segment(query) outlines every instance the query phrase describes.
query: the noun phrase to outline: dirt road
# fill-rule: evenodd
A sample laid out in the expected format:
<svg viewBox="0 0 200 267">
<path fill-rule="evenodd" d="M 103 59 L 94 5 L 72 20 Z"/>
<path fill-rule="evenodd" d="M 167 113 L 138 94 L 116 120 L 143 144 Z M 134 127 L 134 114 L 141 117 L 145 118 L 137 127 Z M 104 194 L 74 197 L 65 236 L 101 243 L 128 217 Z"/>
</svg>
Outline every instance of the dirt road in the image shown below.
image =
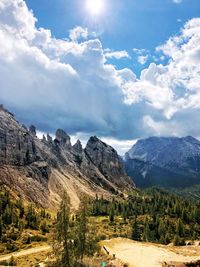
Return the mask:
<svg viewBox="0 0 200 267">
<path fill-rule="evenodd" d="M 170 247 L 166 246 L 150 244 L 151 243 L 145 243 L 135 242 L 131 240 L 127 239 L 119 238 L 108 240 L 109 241 L 103 241 L 102 243 L 107 249 L 111 255 L 115 253 L 116 257 L 125 263 L 129 264 L 130 267 L 161 267 L 163 262 L 168 262 L 172 261 L 179 262 L 188 262 L 200 260 L 200 247 L 191 256 L 191 246 L 188 251 L 190 256 L 186 256 L 186 249 L 182 254 L 183 249 L 173 251 Z"/>
<path fill-rule="evenodd" d="M 0 261 L 7 260 L 8 260 L 12 257 L 11 256 L 17 257 L 24 256 L 37 253 L 47 251 L 51 249 L 51 247 L 47 245 L 43 246 L 40 246 L 33 248 L 28 249 L 17 252 L 12 253 L 1 256 L 0 257 Z"/>
</svg>

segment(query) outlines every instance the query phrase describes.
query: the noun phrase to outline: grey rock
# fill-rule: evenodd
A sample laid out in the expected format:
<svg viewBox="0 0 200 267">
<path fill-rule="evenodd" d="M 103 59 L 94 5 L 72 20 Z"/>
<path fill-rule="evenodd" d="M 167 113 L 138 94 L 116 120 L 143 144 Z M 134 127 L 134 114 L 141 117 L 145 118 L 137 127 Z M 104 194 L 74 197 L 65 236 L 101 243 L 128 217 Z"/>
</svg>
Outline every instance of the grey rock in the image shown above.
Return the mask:
<svg viewBox="0 0 200 267">
<path fill-rule="evenodd" d="M 120 186 L 127 184 L 131 185 L 131 183 L 130 178 L 126 175 L 123 164 L 122 160 L 117 153 L 115 149 L 103 142 L 95 136 L 90 138 L 86 146 L 85 151 L 87 155 L 99 170 L 105 177 L 113 182 L 114 182 Z"/>
<path fill-rule="evenodd" d="M 63 130 L 62 129 L 58 129 L 56 132 L 56 139 L 54 141 L 57 145 L 63 148 L 71 148 L 70 136 Z"/>
<path fill-rule="evenodd" d="M 47 143 L 50 145 L 54 144 L 53 143 L 53 139 L 48 133 L 47 136 Z"/>
<path fill-rule="evenodd" d="M 29 132 L 34 136 L 36 136 L 36 127 L 33 125 L 32 124 L 29 128 Z"/>
<path fill-rule="evenodd" d="M 12 114 L 2 109 L 0 111 L 0 164 L 8 164 L 12 165 L 23 166 L 31 163 L 37 160 L 38 156 L 36 152 L 36 148 L 34 140 L 29 132 L 24 128 L 17 123 Z"/>
<path fill-rule="evenodd" d="M 45 144 L 47 141 L 46 136 L 43 134 L 42 140 Z"/>
<path fill-rule="evenodd" d="M 72 148 L 69 135 L 65 131 L 58 129 L 56 133 L 56 137 L 54 142 L 49 134 L 41 140 L 35 135 L 36 131 L 34 126 L 30 131 L 18 123 L 13 115 L 7 111 L 2 107 L 0 107 L 0 184 L 6 184 L 13 192 L 22 194 L 24 198 L 35 202 L 44 207 L 51 207 L 56 208 L 64 191 L 67 190 L 73 202 L 77 202 L 81 195 L 86 193 L 94 197 L 96 193 L 105 194 L 110 197 L 119 192 L 121 194 L 129 189 L 133 189 L 134 185 L 130 178 L 125 173 L 121 159 L 115 150 L 101 141 L 96 137 L 92 137 L 88 142 L 86 149 L 83 149 L 79 140 Z"/>
<path fill-rule="evenodd" d="M 159 186 L 166 187 L 185 187 L 194 185 L 200 183 L 200 141 L 190 136 L 181 138 L 175 137 L 152 137 L 138 141 L 125 155 L 125 164 L 127 173 L 134 178 L 134 180 L 139 187 Z"/>
<path fill-rule="evenodd" d="M 82 154 L 83 150 L 82 145 L 80 141 L 81 140 L 77 140 L 77 142 L 73 145 L 72 149 L 73 147 L 73 152 L 78 154 Z"/>
</svg>

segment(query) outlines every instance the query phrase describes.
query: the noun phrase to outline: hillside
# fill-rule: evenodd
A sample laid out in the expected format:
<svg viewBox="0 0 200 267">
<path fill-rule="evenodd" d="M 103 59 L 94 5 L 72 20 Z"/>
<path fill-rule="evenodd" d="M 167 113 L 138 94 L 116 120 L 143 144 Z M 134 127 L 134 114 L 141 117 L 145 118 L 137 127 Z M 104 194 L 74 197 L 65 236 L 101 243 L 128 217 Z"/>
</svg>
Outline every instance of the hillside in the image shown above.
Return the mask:
<svg viewBox="0 0 200 267">
<path fill-rule="evenodd" d="M 70 196 L 71 204 L 74 208 L 78 207 L 80 197 L 83 195 L 95 196 L 97 194 L 101 194 L 108 198 L 115 194 L 121 194 L 130 189 L 134 188 L 134 184 L 130 178 L 126 175 L 120 158 L 115 150 L 101 141 L 96 137 L 90 138 L 84 150 L 79 140 L 73 147 L 71 144 L 69 135 L 61 129 L 58 129 L 55 134 L 56 137 L 54 141 L 50 135 L 44 136 L 41 141 L 37 136 L 36 129 L 33 125 L 28 129 L 17 121 L 13 115 L 1 106 L 0 111 L 0 184 L 9 187 L 15 194 L 19 195 L 26 200 L 31 201 L 45 208 L 56 208 L 64 191 Z"/>
<path fill-rule="evenodd" d="M 142 187 L 158 186 L 182 188 L 200 183 L 200 141 L 192 137 L 188 136 L 183 138 L 173 137 L 151 137 L 143 140 L 139 140 L 125 155 L 125 167 L 128 174 L 133 177 L 137 186 Z"/>
</svg>

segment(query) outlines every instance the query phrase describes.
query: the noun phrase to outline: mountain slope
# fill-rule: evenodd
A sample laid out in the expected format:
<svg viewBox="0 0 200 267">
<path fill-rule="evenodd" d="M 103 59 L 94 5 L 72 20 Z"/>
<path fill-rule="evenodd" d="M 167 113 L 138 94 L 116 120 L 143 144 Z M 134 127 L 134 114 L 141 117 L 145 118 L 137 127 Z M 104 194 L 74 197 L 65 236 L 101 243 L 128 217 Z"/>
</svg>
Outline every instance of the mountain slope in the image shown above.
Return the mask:
<svg viewBox="0 0 200 267">
<path fill-rule="evenodd" d="M 200 184 L 200 142 L 194 138 L 189 136 L 184 138 L 170 137 L 152 137 L 143 140 L 139 140 L 125 155 L 125 167 L 128 174 L 133 177 L 136 184 L 141 187 L 155 186 L 174 187 L 186 187 L 195 184 Z"/>
<path fill-rule="evenodd" d="M 101 145 L 103 144 L 98 138 L 94 137 L 97 145 L 102 147 L 102 153 L 98 158 L 98 162 L 94 158 L 95 152 L 87 148 L 93 146 L 91 137 L 84 151 L 79 140 L 74 146 L 71 145 L 70 138 L 62 129 L 57 129 L 55 141 L 48 135 L 41 140 L 37 138 L 35 126 L 31 126 L 29 130 L 24 126 L 20 125 L 15 119 L 13 115 L 1 106 L 0 109 L 0 185 L 6 185 L 15 193 L 44 207 L 56 208 L 64 191 L 67 191 L 70 197 L 72 206 L 77 208 L 79 201 L 81 195 L 85 194 L 91 196 L 95 196 L 95 194 L 102 194 L 106 197 L 111 197 L 113 194 L 122 193 L 129 188 L 134 188 L 134 184 L 130 178 L 126 175 L 121 164 L 114 164 L 120 160 L 115 150 L 106 145 Z M 106 154 L 109 153 L 109 158 Z"/>
</svg>

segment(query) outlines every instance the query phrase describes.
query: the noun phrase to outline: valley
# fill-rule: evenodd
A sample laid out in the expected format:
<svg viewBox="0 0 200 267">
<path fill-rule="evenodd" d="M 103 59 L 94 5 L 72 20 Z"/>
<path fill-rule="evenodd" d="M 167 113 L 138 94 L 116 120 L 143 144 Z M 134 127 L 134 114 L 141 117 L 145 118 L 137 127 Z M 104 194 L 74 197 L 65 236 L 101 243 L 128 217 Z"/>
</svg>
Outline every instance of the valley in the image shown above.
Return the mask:
<svg viewBox="0 0 200 267">
<path fill-rule="evenodd" d="M 135 187 L 135 179 L 145 179 L 138 176 L 131 178 L 126 173 L 126 165 L 115 149 L 103 142 L 95 136 L 90 137 L 84 149 L 79 139 L 73 146 L 69 135 L 61 129 L 57 129 L 54 140 L 49 134 L 41 139 L 37 137 L 36 129 L 32 124 L 28 129 L 17 121 L 13 115 L 1 106 L 0 111 L 0 210 L 1 214 L 0 219 L 0 263 L 3 267 L 8 265 L 26 267 L 32 266 L 61 267 L 97 267 L 104 261 L 111 266 L 122 266 L 127 263 L 129 267 L 161 266 L 163 262 L 188 262 L 200 260 L 199 246 L 193 246 L 200 238 L 200 204 L 198 196 L 200 192 L 198 184 L 184 188 L 168 188 L 166 183 L 166 188 L 152 187 L 144 189 Z M 196 141 L 190 138 L 180 140 L 188 145 L 193 147 Z M 146 153 L 140 147 L 139 152 L 151 158 L 151 153 Z M 166 182 L 165 177 L 161 175 L 159 179 Z M 112 254 L 116 254 L 116 259 L 112 259 Z M 108 256 L 103 247 L 109 252 Z M 190 182 L 185 176 L 185 181 Z M 185 246 L 189 242 L 191 246 Z M 152 181 L 150 176 L 148 181 Z"/>
<path fill-rule="evenodd" d="M 52 0 L 0 0 L 0 267 L 12 266 L 21 267 L 200 267 L 200 0 Z"/>
</svg>

